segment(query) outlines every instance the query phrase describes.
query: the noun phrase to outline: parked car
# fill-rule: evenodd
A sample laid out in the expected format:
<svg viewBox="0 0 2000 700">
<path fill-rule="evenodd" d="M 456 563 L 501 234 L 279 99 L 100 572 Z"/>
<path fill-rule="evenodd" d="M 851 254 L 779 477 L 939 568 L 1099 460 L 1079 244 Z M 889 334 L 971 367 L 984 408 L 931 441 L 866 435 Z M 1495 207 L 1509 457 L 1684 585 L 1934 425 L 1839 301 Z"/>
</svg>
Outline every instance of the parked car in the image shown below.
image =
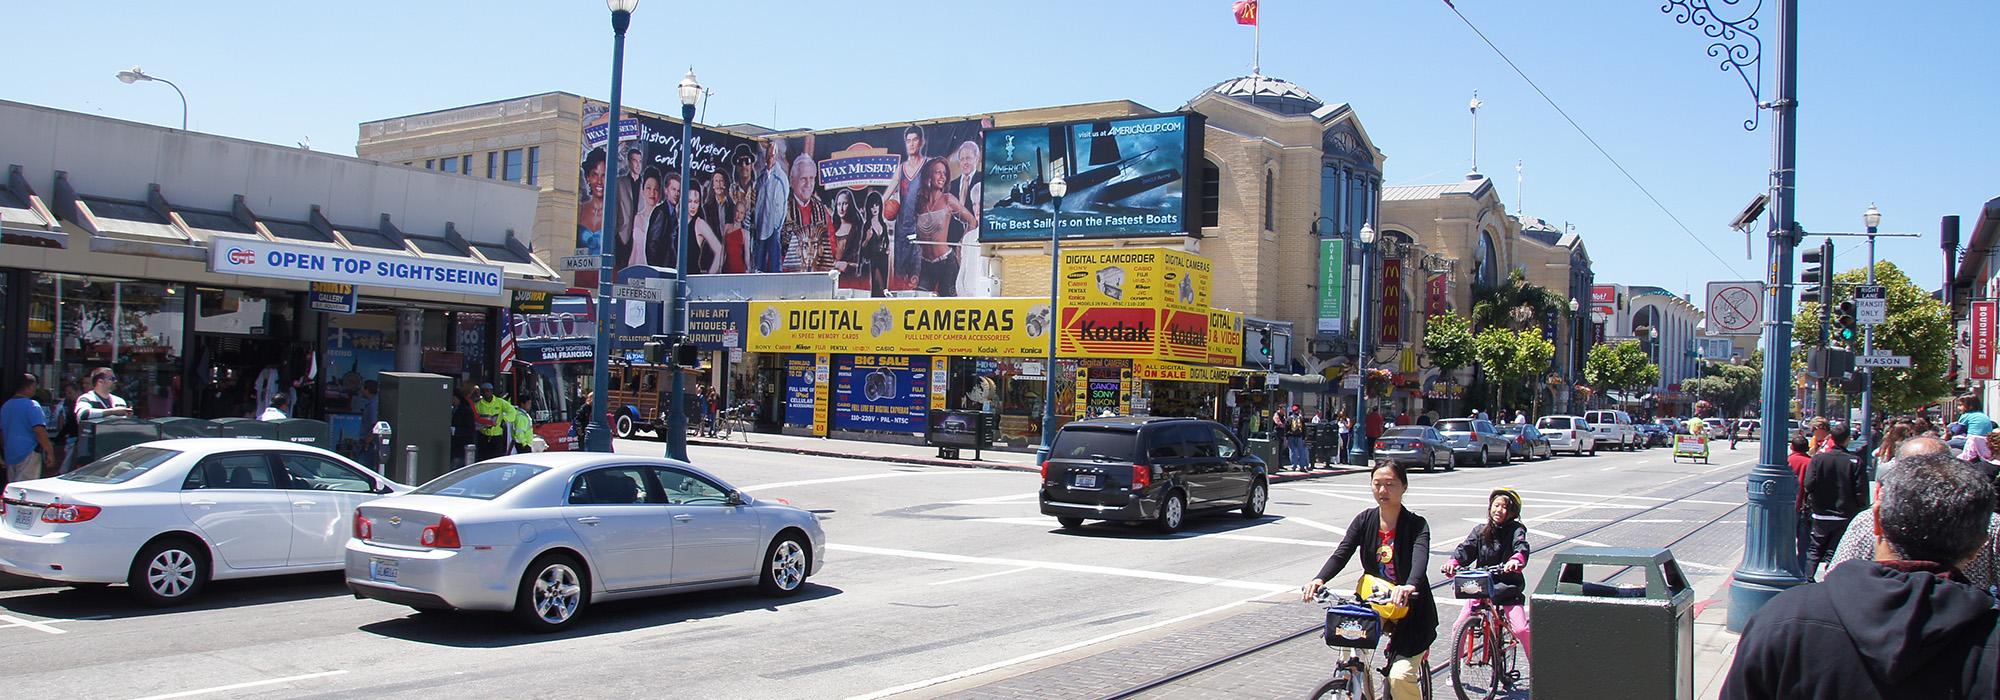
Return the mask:
<svg viewBox="0 0 2000 700">
<path fill-rule="evenodd" d="M 1454 460 L 1467 460 L 1476 465 L 1492 465 L 1496 456 L 1502 465 L 1511 461 L 1511 450 L 1508 439 L 1500 435 L 1490 421 L 1468 418 L 1439 420 L 1434 426 L 1446 439 L 1454 454 Z"/>
<path fill-rule="evenodd" d="M 1400 426 L 1387 429 L 1374 444 L 1374 458 L 1378 461 L 1386 461 L 1409 467 L 1421 467 L 1427 472 L 1433 471 L 1440 465 L 1449 471 L 1455 469 L 1455 461 L 1452 450 L 1443 435 L 1431 426 Z"/>
<path fill-rule="evenodd" d="M 796 595 L 823 564 L 826 541 L 816 515 L 788 504 L 753 498 L 713 475 L 682 461 L 619 454 L 557 452 L 509 456 L 469 465 L 437 478 L 406 494 L 365 504 L 352 512 L 352 539 L 346 544 L 346 582 L 355 595 L 425 610 L 509 611 L 527 630 L 549 632 L 571 627 L 590 605 L 618 599 L 751 585 L 772 596 Z"/>
<path fill-rule="evenodd" d="M 1244 518 L 1262 517 L 1269 500 L 1266 463 L 1251 453 L 1230 429 L 1216 422 L 1196 419 L 1148 417 L 1112 417 L 1067 423 L 1057 432 L 1049 459 L 1042 464 L 1042 485 L 1039 492 L 1040 513 L 1055 516 L 1060 527 L 1074 529 L 1091 519 L 1150 524 L 1163 533 L 1181 529 L 1189 512 L 1208 510 L 1238 510 Z"/>
<path fill-rule="evenodd" d="M 1538 420 L 1536 426 L 1550 441 L 1552 450 L 1567 451 L 1578 456 L 1588 455 L 1594 456 L 1596 451 L 1595 436 L 1590 425 L 1580 416 L 1558 415 L 1556 416 L 1545 416 Z"/>
<path fill-rule="evenodd" d="M 62 476 L 7 484 L 0 508 L 0 571 L 67 584 L 126 584 L 141 602 L 156 606 L 179 605 L 197 596 L 209 581 L 341 569 L 347 520 L 357 506 L 407 488 L 327 450 L 282 441 L 220 438 L 191 438 L 154 441 L 122 449 Z"/>
<path fill-rule="evenodd" d="M 1533 425 L 1523 424 L 1509 424 L 1500 427 L 1500 433 L 1508 439 L 1510 458 L 1517 455 L 1524 460 L 1532 460 L 1538 456 L 1543 459 L 1553 458 L 1552 442 Z"/>
<path fill-rule="evenodd" d="M 1591 425 L 1597 442 L 1607 448 L 1629 450 L 1637 448 L 1641 443 L 1639 435 L 1629 414 L 1621 409 L 1588 410 L 1584 415 L 1585 420 Z"/>
<path fill-rule="evenodd" d="M 1635 426 L 1635 428 L 1641 436 L 1641 445 L 1646 448 L 1669 445 L 1674 431 L 1667 427 L 1658 423 L 1642 423 Z"/>
</svg>

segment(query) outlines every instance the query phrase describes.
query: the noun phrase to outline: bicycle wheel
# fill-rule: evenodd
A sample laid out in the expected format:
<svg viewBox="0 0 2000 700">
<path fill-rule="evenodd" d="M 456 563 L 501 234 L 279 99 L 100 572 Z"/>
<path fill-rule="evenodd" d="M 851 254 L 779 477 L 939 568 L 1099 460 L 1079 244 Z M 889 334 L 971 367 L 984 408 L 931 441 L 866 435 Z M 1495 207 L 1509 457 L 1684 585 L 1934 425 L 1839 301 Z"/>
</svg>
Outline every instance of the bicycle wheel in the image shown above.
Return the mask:
<svg viewBox="0 0 2000 700">
<path fill-rule="evenodd" d="M 1497 694 L 1501 678 L 1497 665 L 1499 642 L 1490 631 L 1494 628 L 1491 611 L 1482 610 L 1458 625 L 1454 633 L 1451 664 L 1451 675 L 1459 700 L 1492 700 Z"/>
<path fill-rule="evenodd" d="M 1344 669 L 1320 684 L 1308 697 L 1314 700 L 1374 700 L 1372 685 L 1366 667 L 1356 664 L 1351 667 Z"/>
<path fill-rule="evenodd" d="M 1503 636 L 1497 661 L 1498 678 L 1505 688 L 1513 692 L 1519 692 L 1527 689 L 1528 685 L 1524 680 L 1522 661 L 1522 646 L 1511 630 L 1503 625 Z"/>
</svg>

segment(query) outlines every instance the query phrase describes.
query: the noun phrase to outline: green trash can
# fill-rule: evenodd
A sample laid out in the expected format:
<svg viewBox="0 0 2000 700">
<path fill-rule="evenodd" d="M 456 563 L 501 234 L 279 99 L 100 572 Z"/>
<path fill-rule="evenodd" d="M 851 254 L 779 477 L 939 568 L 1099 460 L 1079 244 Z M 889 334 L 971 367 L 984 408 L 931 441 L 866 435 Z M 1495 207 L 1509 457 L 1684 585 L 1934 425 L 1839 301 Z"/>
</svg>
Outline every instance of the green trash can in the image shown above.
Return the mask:
<svg viewBox="0 0 2000 700">
<path fill-rule="evenodd" d="M 75 466 L 81 467 L 97 459 L 134 445 L 162 439 L 161 429 L 157 424 L 139 419 L 118 417 L 85 420 L 80 425 Z"/>
<path fill-rule="evenodd" d="M 1626 700 L 1668 699 L 1693 700 L 1693 592 L 1669 549 L 1648 548 L 1577 547 L 1554 554 L 1530 601 L 1535 633 L 1531 662 L 1533 692 L 1537 700 L 1620 698 Z M 1645 573 L 1645 586 L 1613 586 L 1586 580 L 1585 567 L 1594 568 L 1601 577 L 1628 566 Z"/>
<path fill-rule="evenodd" d="M 276 439 L 331 450 L 332 446 L 329 424 L 323 421 L 297 418 L 287 418 L 269 422 L 276 432 Z"/>
<path fill-rule="evenodd" d="M 277 429 L 273 423 L 252 419 L 236 417 L 215 419 L 219 427 L 221 437 L 229 438 L 278 439 Z"/>
<path fill-rule="evenodd" d="M 1289 463 L 1282 440 L 1250 438 L 1246 440 L 1250 452 L 1263 460 L 1273 474 L 1286 467 Z"/>
<path fill-rule="evenodd" d="M 188 417 L 166 417 L 153 419 L 150 421 L 159 426 L 162 438 L 206 438 L 221 437 L 221 427 L 213 421 Z"/>
</svg>

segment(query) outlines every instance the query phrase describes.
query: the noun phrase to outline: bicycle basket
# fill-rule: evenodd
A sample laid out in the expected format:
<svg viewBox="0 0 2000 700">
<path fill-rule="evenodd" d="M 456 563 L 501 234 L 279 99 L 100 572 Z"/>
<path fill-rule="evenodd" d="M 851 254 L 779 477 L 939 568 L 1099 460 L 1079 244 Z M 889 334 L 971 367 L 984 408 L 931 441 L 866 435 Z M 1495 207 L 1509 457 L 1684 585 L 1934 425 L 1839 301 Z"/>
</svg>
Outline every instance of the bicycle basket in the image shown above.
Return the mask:
<svg viewBox="0 0 2000 700">
<path fill-rule="evenodd" d="M 1453 589 L 1457 598 L 1462 599 L 1490 599 L 1493 594 L 1494 580 L 1493 573 L 1486 571 L 1460 571 L 1453 578 Z"/>
<path fill-rule="evenodd" d="M 1379 615 L 1367 605 L 1345 604 L 1328 607 L 1324 638 L 1327 646 L 1363 649 L 1373 649 L 1378 643 L 1383 630 Z"/>
</svg>

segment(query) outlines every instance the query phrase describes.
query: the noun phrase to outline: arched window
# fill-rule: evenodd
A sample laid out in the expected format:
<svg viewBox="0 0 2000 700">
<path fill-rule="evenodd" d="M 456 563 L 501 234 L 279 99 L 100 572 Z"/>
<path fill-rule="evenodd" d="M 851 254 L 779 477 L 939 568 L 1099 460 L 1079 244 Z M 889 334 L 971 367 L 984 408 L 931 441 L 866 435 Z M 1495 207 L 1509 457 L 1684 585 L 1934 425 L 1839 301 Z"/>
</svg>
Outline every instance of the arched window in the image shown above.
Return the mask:
<svg viewBox="0 0 2000 700">
<path fill-rule="evenodd" d="M 1214 227 L 1219 225 L 1220 191 L 1220 170 L 1212 161 L 1204 160 L 1201 171 L 1200 192 L 1200 209 L 1201 215 L 1200 226 L 1205 227 Z"/>
<path fill-rule="evenodd" d="M 1499 275 L 1496 250 L 1490 232 L 1482 230 L 1475 260 L 1474 278 L 1479 285 L 1489 287 L 1499 285 Z"/>
<path fill-rule="evenodd" d="M 1273 171 L 1267 170 L 1264 174 L 1263 199 L 1263 228 L 1268 231 L 1275 230 L 1274 221 L 1274 210 L 1275 192 L 1274 181 L 1275 177 Z"/>
</svg>

